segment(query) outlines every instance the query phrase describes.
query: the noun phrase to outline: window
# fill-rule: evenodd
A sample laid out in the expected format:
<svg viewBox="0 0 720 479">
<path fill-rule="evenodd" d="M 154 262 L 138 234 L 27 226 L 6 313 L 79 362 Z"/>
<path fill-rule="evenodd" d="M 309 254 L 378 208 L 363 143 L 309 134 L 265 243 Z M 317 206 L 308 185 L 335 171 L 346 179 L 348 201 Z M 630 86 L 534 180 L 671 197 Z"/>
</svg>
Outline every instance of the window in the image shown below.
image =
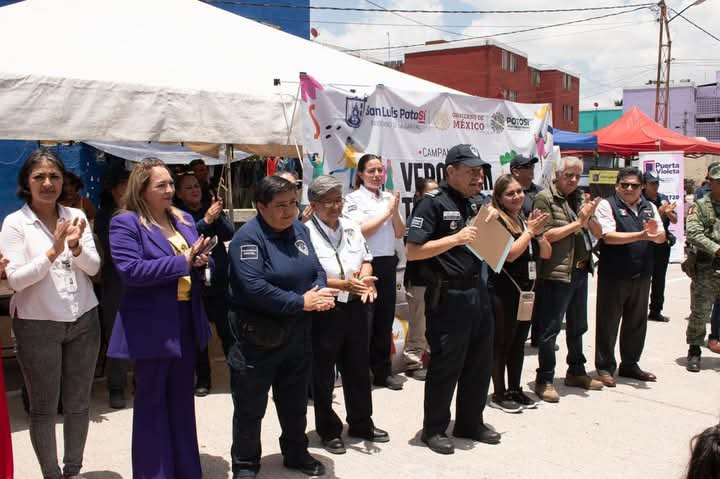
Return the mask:
<svg viewBox="0 0 720 479">
<path fill-rule="evenodd" d="M 563 105 L 563 120 L 571 122 L 574 121 L 574 106 L 570 105 Z"/>
<path fill-rule="evenodd" d="M 567 90 L 572 90 L 572 76 L 571 76 L 567 74 L 563 74 L 563 88 Z"/>
<path fill-rule="evenodd" d="M 505 99 L 511 101 L 517 101 L 517 91 L 510 90 L 506 89 L 503 89 L 502 91 Z"/>
<path fill-rule="evenodd" d="M 513 72 L 517 71 L 517 59 L 516 55 L 507 51 L 502 50 L 502 59 L 501 65 L 502 69 L 508 71 Z"/>
<path fill-rule="evenodd" d="M 531 70 L 531 84 L 536 87 L 540 85 L 540 72 L 537 70 L 532 69 L 534 70 Z"/>
</svg>

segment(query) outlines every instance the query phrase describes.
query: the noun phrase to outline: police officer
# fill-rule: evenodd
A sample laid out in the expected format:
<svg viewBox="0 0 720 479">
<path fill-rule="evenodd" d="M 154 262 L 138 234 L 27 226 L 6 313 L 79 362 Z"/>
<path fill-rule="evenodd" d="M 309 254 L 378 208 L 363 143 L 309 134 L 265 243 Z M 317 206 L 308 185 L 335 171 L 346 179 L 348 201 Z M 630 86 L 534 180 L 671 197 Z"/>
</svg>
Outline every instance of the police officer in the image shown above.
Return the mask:
<svg viewBox="0 0 720 479">
<path fill-rule="evenodd" d="M 426 336 L 431 352 L 425 387 L 424 414 L 422 440 L 432 451 L 443 454 L 452 454 L 455 446 L 446 434 L 450 419 L 450 405 L 457 385 L 456 414 L 453 436 L 488 443 L 499 443 L 500 435 L 483 424 L 483 411 L 487 396 L 492 363 L 493 319 L 487 286 L 481 277 L 482 263 L 464 246 L 475 239 L 478 232 L 476 227 L 467 225 L 478 209 L 477 203 L 470 201 L 476 194 L 485 163 L 473 146 L 462 144 L 450 148 L 446 158 L 447 181 L 441 182 L 439 189 L 426 194 L 426 198 L 418 204 L 409 225 L 407 245 L 407 259 L 420 262 L 421 275 L 428 281 L 426 293 Z M 498 214 L 492 209 L 492 217 Z"/>
<path fill-rule="evenodd" d="M 522 208 L 525 217 L 527 218 L 533 210 L 533 205 L 535 197 L 539 192 L 543 190 L 543 187 L 534 183 L 534 167 L 539 161 L 537 157 L 518 155 L 510 162 L 510 170 L 512 175 L 522 187 L 525 197 Z"/>
<path fill-rule="evenodd" d="M 647 328 L 647 309 L 654 254 L 652 243 L 663 244 L 667 239 L 657 207 L 641 196 L 642 174 L 637 167 L 624 167 L 618 172 L 614 194 L 600 202 L 595 212 L 601 229 L 601 237 L 596 309 L 596 343 L 595 362 L 600 381 L 606 386 L 615 387 L 614 373 L 617 367 L 619 375 L 643 381 L 656 381 L 655 375 L 642 370 L 638 364 L 644 345 Z M 621 317 L 623 323 L 620 329 L 620 347 L 621 361 L 618 369 L 614 353 Z"/>
<path fill-rule="evenodd" d="M 720 301 L 720 236 L 720 223 L 718 219 L 720 215 L 720 164 L 712 167 L 708 173 L 710 192 L 702 198 L 698 200 L 690 211 L 686 225 L 686 235 L 688 243 L 695 248 L 697 257 L 695 265 L 695 272 L 691 285 L 691 312 L 686 332 L 687 342 L 689 346 L 687 366 L 687 371 L 696 372 L 700 371 L 701 351 L 700 347 L 704 345 L 705 339 L 706 323 L 710 314 L 713 303 Z M 712 344 L 714 352 L 720 352 L 720 348 L 717 348 L 717 331 L 715 331 Z"/>
<path fill-rule="evenodd" d="M 358 224 L 341 216 L 343 205 L 342 182 L 334 176 L 324 175 L 314 180 L 307 191 L 314 213 L 307 225 L 320 262 L 326 272 L 328 285 L 339 290 L 334 309 L 328 311 L 313 313 L 313 395 L 316 429 L 326 450 L 334 454 L 345 453 L 345 446 L 341 436 L 343 424 L 332 408 L 336 364 L 342 378 L 342 384 L 347 414 L 348 436 L 359 437 L 372 442 L 389 442 L 388 433 L 374 426 L 372 419 L 372 404 L 369 372 L 369 351 L 367 342 L 359 339 L 368 337 L 367 304 L 373 302 L 377 294 L 374 284 L 377 278 L 372 275 L 372 256 Z"/>
<path fill-rule="evenodd" d="M 231 458 L 234 479 L 255 477 L 260 467 L 261 449 L 261 422 L 266 409 L 269 389 L 273 387 L 273 396 L 282 431 L 280 443 L 284 466 L 311 475 L 324 475 L 324 466 L 307 452 L 308 439 L 305 433 L 308 383 L 311 360 L 311 323 L 308 311 L 325 311 L 334 307 L 333 295 L 338 291 L 326 288 L 326 275 L 318 260 L 307 229 L 299 220 L 295 185 L 280 176 L 262 178 L 256 189 L 255 197 L 258 215 L 237 231 L 230 245 L 230 312 L 228 322 L 235 340 L 227 356 L 231 371 L 231 388 L 234 406 Z"/>
<path fill-rule="evenodd" d="M 643 173 L 643 195 L 647 200 L 655 205 L 662 219 L 663 228 L 666 234 L 667 241 L 662 244 L 653 244 L 654 258 L 651 286 L 650 302 L 648 320 L 653 321 L 668 322 L 669 318 L 662 314 L 664 302 L 664 294 L 667 269 L 670 257 L 671 248 L 675 243 L 675 238 L 669 230 L 670 223 L 677 224 L 676 203 L 671 203 L 666 195 L 658 191 L 659 185 L 659 178 L 650 171 Z"/>
</svg>

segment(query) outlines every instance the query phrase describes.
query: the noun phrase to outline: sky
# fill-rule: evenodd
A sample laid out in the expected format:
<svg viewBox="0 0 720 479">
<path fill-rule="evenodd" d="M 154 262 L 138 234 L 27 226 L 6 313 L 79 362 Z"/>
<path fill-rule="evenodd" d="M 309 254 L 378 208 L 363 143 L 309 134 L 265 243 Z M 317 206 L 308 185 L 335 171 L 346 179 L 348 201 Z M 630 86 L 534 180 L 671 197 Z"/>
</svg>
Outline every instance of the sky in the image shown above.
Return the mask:
<svg viewBox="0 0 720 479">
<path fill-rule="evenodd" d="M 550 13 L 496 13 L 476 14 L 360 12 L 344 11 L 311 10 L 311 25 L 319 32 L 316 41 L 346 49 L 377 48 L 381 50 L 356 53 L 382 60 L 398 60 L 402 58 L 402 49 L 386 48 L 442 39 L 453 40 L 479 36 L 493 35 L 492 39 L 525 53 L 531 65 L 560 68 L 580 77 L 580 109 L 591 109 L 597 101 L 599 108 L 613 107 L 613 102 L 622 98 L 622 87 L 642 86 L 657 76 L 659 26 L 659 8 L 652 2 L 653 7 L 643 7 L 636 11 L 575 24 L 522 33 L 504 35 L 500 33 L 577 20 L 625 11 L 621 9 Z M 683 14 L 670 22 L 672 49 L 671 82 L 689 79 L 697 84 L 713 83 L 720 68 L 720 41 L 698 29 L 683 18 L 687 18 L 720 39 L 720 0 L 706 0 L 700 4 L 691 6 Z M 649 3 L 642 0 L 631 1 L 611 0 L 577 0 L 573 2 L 550 0 L 544 2 L 525 0 L 311 0 L 312 6 L 431 10 L 535 10 L 623 6 Z M 692 4 L 694 0 L 669 0 L 670 16 Z"/>
</svg>

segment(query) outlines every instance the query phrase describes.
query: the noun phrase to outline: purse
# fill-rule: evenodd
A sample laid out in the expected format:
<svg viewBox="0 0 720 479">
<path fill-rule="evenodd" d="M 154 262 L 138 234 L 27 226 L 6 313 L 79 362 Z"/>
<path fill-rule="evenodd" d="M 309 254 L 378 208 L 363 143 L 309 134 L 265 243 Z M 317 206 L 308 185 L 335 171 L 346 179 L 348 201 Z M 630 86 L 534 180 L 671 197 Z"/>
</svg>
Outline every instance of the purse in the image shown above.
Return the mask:
<svg viewBox="0 0 720 479">
<path fill-rule="evenodd" d="M 530 291 L 523 291 L 513 277 L 503 268 L 503 272 L 507 275 L 519 292 L 517 315 L 517 321 L 531 321 L 534 307 L 535 297 L 534 286 L 535 288 L 535 282 L 533 279 L 533 284 Z"/>
</svg>

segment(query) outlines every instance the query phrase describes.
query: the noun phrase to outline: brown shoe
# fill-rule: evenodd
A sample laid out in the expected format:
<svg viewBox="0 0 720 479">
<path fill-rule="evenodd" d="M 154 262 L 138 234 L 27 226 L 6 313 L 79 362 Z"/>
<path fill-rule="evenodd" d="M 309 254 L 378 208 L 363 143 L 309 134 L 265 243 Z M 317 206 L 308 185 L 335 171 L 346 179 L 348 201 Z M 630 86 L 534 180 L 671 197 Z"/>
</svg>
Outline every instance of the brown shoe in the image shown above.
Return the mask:
<svg viewBox="0 0 720 479">
<path fill-rule="evenodd" d="M 612 375 L 608 374 L 598 374 L 598 379 L 604 386 L 609 387 L 616 387 L 616 381 L 615 379 Z"/>
<path fill-rule="evenodd" d="M 567 374 L 564 383 L 566 386 L 573 387 L 578 387 L 583 388 L 587 390 L 601 390 L 603 387 L 603 383 L 590 377 L 588 374 L 576 376 L 576 375 Z"/>
<path fill-rule="evenodd" d="M 535 388 L 535 392 L 543 401 L 551 403 L 555 403 L 559 402 L 559 395 L 553 385 L 554 384 L 548 384 L 536 383 Z"/>
<path fill-rule="evenodd" d="M 720 342 L 716 339 L 709 339 L 708 342 L 708 347 L 711 351 L 715 353 L 720 354 Z"/>
</svg>

